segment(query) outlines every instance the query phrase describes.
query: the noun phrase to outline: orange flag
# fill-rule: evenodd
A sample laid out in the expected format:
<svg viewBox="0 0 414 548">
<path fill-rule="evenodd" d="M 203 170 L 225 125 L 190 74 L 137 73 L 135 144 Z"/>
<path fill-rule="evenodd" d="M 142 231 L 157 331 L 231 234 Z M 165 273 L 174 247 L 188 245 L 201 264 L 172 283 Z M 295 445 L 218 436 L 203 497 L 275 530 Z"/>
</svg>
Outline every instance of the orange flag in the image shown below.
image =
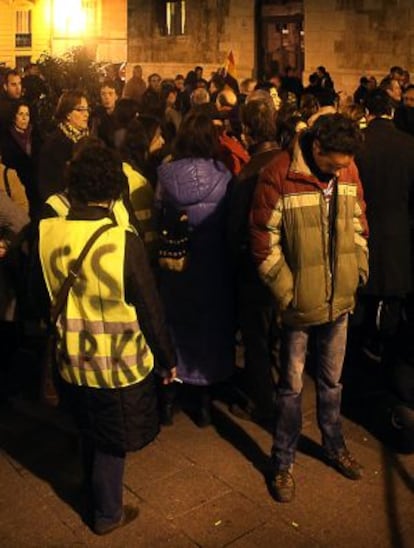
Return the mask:
<svg viewBox="0 0 414 548">
<path fill-rule="evenodd" d="M 236 75 L 235 61 L 234 56 L 232 50 L 231 50 L 228 55 L 227 60 L 227 71 L 231 76 L 235 77 Z"/>
</svg>

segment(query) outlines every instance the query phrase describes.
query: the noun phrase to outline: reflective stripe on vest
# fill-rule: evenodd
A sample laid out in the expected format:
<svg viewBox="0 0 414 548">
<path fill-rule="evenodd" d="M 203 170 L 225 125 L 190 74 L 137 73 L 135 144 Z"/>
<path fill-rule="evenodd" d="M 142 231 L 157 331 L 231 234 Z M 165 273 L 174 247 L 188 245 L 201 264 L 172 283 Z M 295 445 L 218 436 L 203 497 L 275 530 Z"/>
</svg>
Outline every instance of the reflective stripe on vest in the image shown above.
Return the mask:
<svg viewBox="0 0 414 548">
<path fill-rule="evenodd" d="M 67 217 L 70 207 L 70 203 L 66 194 L 62 193 L 57 193 L 50 196 L 45 202 L 50 205 L 59 217 Z M 122 200 L 115 200 L 112 205 L 112 211 L 116 222 L 119 226 L 127 228 L 136 233 L 136 229 L 131 225 L 129 223 L 129 214 Z"/>
<path fill-rule="evenodd" d="M 61 193 L 57 193 L 48 197 L 46 203 L 56 212 L 59 217 L 66 217 L 68 213 L 70 207 L 70 203 L 66 194 Z"/>
<path fill-rule="evenodd" d="M 58 322 L 59 341 L 58 354 L 60 373 L 67 382 L 99 388 L 115 388 L 129 385 L 142 381 L 153 368 L 153 357 L 140 327 L 135 308 L 124 301 L 124 260 L 126 231 L 124 227 L 116 226 L 104 233 L 94 244 L 85 259 L 80 273 L 69 293 L 66 307 Z M 100 226 L 108 223 L 108 219 L 96 221 L 69 221 L 61 217 L 41 220 L 39 227 L 39 251 L 43 272 L 50 298 L 55 297 L 68 273 L 71 264 L 76 260 L 89 237 Z"/>
</svg>

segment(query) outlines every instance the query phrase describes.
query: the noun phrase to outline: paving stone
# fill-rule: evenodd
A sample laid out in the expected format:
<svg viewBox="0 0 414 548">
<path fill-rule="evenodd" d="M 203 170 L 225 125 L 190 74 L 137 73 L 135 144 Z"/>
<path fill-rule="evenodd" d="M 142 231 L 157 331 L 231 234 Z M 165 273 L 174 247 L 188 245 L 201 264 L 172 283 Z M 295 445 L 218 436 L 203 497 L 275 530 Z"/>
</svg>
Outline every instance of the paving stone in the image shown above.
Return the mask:
<svg viewBox="0 0 414 548">
<path fill-rule="evenodd" d="M 59 417 L 54 413 L 23 405 L 0 415 L 0 548 L 89 546 L 112 547 L 163 547 L 192 548 L 196 546 L 274 547 L 349 547 L 372 546 L 376 548 L 414 547 L 414 455 L 401 455 L 390 449 L 385 422 L 389 418 L 381 392 L 369 382 L 352 384 L 352 377 L 345 382 L 347 397 L 343 424 L 349 448 L 366 467 L 363 481 L 353 482 L 345 479 L 321 460 L 320 434 L 317 424 L 312 380 L 305 375 L 305 388 L 303 432 L 294 470 L 297 487 L 296 499 L 290 504 L 281 504 L 272 500 L 264 476 L 269 470 L 270 432 L 253 423 L 237 419 L 229 414 L 226 404 L 214 401 L 214 425 L 204 429 L 197 428 L 184 412 L 178 414 L 173 427 L 163 429 L 157 440 L 142 450 L 127 457 L 124 497 L 125 502 L 139 506 L 140 516 L 136 521 L 106 537 L 96 537 L 81 520 L 76 493 L 79 484 L 80 468 L 76 437 L 69 423 L 61 425 Z"/>
<path fill-rule="evenodd" d="M 315 548 L 321 545 L 311 539 L 302 535 L 297 529 L 296 522 L 289 524 L 278 523 L 274 524 L 268 523 L 263 526 L 259 527 L 235 540 L 227 545 L 233 548 L 243 548 L 283 546 L 285 548 Z"/>
<path fill-rule="evenodd" d="M 137 492 L 143 487 L 154 481 L 159 480 L 174 474 L 192 465 L 190 461 L 181 455 L 177 451 L 169 450 L 158 439 L 143 449 L 127 456 L 126 462 L 124 482 L 133 491 Z"/>
<path fill-rule="evenodd" d="M 183 515 L 175 520 L 191 539 L 193 539 L 199 546 L 208 547 L 224 546 L 240 536 L 245 532 L 248 532 L 257 527 L 264 524 L 268 515 L 245 497 L 235 492 L 231 492 L 206 503 L 198 508 Z"/>
<path fill-rule="evenodd" d="M 150 504 L 168 518 L 172 519 L 213 500 L 231 491 L 229 487 L 216 477 L 196 466 L 194 465 L 186 469 L 168 477 L 154 482 L 139 491 L 139 496 Z"/>
<path fill-rule="evenodd" d="M 73 546 L 79 541 L 70 527 L 59 519 L 55 511 L 55 497 L 48 501 L 38 497 L 36 492 L 32 490 L 26 479 L 12 465 L 2 453 L 0 457 L 0 546 L 6 548 L 45 546 Z"/>
<path fill-rule="evenodd" d="M 197 545 L 170 520 L 166 519 L 147 503 L 140 501 L 131 493 L 125 491 L 124 498 L 124 503 L 133 505 L 138 507 L 139 511 L 138 518 L 127 526 L 115 531 L 107 536 L 98 536 L 84 526 L 76 532 L 79 539 L 88 546 L 111 547 L 122 548 L 129 547 L 150 548 L 168 546 L 179 548 L 193 548 Z"/>
</svg>

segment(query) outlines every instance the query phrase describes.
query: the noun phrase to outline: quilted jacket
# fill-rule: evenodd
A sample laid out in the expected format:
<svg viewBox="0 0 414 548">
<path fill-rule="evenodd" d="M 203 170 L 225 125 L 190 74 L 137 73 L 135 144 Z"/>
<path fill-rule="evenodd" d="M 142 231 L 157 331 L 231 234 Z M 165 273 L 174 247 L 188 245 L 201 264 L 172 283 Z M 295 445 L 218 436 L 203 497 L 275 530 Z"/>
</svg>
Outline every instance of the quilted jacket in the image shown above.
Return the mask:
<svg viewBox="0 0 414 548">
<path fill-rule="evenodd" d="M 353 309 L 355 302 L 355 293 L 359 283 L 366 283 L 368 275 L 368 251 L 367 246 L 368 228 L 366 220 L 362 186 L 354 163 L 342 170 L 334 180 L 334 191 L 328 208 L 324 195 L 327 184 L 318 180 L 311 172 L 303 157 L 300 145 L 296 143 L 292 156 L 286 150 L 274 159 L 263 171 L 254 195 L 250 221 L 250 230 L 252 249 L 261 277 L 271 290 L 282 312 L 282 318 L 285 323 L 295 326 L 317 325 L 334 320 L 342 314 Z"/>
</svg>

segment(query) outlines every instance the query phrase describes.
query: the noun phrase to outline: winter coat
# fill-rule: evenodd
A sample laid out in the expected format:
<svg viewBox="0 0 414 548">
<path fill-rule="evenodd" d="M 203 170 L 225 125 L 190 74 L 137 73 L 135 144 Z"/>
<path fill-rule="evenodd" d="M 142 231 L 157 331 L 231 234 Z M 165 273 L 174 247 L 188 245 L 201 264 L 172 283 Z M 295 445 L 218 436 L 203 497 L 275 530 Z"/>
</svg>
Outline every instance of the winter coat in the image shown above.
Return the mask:
<svg viewBox="0 0 414 548">
<path fill-rule="evenodd" d="M 66 164 L 71 158 L 74 145 L 74 142 L 66 136 L 60 128 L 57 128 L 46 140 L 41 149 L 39 157 L 38 180 L 38 194 L 42 203 L 51 195 L 65 190 L 65 170 Z"/>
<path fill-rule="evenodd" d="M 6 166 L 15 170 L 24 186 L 30 205 L 30 211 L 32 219 L 39 211 L 40 207 L 38 193 L 37 173 L 38 169 L 37 165 L 40 148 L 40 139 L 36 131 L 33 131 L 30 138 L 31 144 L 31 151 L 30 155 L 26 153 L 15 139 L 9 129 L 1 146 L 2 160 Z"/>
<path fill-rule="evenodd" d="M 25 228 L 29 222 L 27 207 L 25 208 L 15 200 L 12 193 L 10 197 L 7 192 L 0 188 L 0 239 L 5 240 L 9 243 L 9 250 L 7 254 L 4 258 L 0 258 L 0 321 L 14 321 L 16 318 L 16 296 L 20 289 L 21 275 L 22 271 L 20 261 L 21 256 L 19 248 L 19 244 Z M 17 175 L 10 169 L 17 181 L 18 181 Z M 0 167 L 3 171 L 5 167 L 0 164 Z M 22 191 L 24 195 L 24 189 Z"/>
<path fill-rule="evenodd" d="M 355 164 L 341 170 L 338 178 L 333 178 L 333 193 L 328 210 L 324 194 L 327 184 L 320 181 L 311 172 L 304 159 L 300 146 L 297 141 L 292 156 L 285 150 L 263 170 L 255 192 L 251 214 L 250 230 L 252 251 L 259 268 L 260 275 L 271 291 L 282 311 L 284 323 L 295 327 L 323 324 L 336 319 L 341 315 L 352 310 L 355 303 L 355 295 L 359 282 L 365 283 L 368 276 L 367 229 L 362 188 Z"/>
<path fill-rule="evenodd" d="M 228 235 L 229 247 L 234 266 L 239 272 L 242 278 L 261 284 L 256 265 L 253 260 L 250 247 L 249 226 L 249 214 L 253 197 L 254 191 L 256 187 L 260 172 L 273 158 L 281 152 L 280 147 L 274 142 L 264 142 L 250 149 L 251 159 L 244 167 L 233 185 L 231 196 L 228 226 Z"/>
<path fill-rule="evenodd" d="M 7 167 L 0 162 L 0 190 L 6 194 L 7 194 L 10 199 L 26 213 L 28 214 L 29 206 L 24 186 L 20 180 L 18 175 L 16 171 Z"/>
<path fill-rule="evenodd" d="M 400 130 L 413 136 L 414 136 L 414 107 L 408 107 L 404 105 L 400 105 L 395 111 L 394 116 L 394 123 L 396 127 Z"/>
<path fill-rule="evenodd" d="M 404 296 L 411 288 L 412 265 L 410 259 L 410 215 L 412 223 L 413 215 L 409 208 L 409 199 L 414 185 L 414 138 L 395 128 L 392 120 L 377 118 L 370 122 L 365 132 L 365 140 L 362 154 L 356 159 L 364 189 L 365 198 L 367 205 L 367 217 L 370 230 L 369 253 L 370 277 L 364 292 L 371 295 L 382 296 Z"/>
<path fill-rule="evenodd" d="M 178 355 L 177 374 L 187 384 L 206 385 L 226 379 L 231 375 L 234 363 L 233 355 L 234 339 L 233 287 L 226 248 L 227 192 L 231 175 L 222 163 L 211 160 L 188 158 L 161 165 L 158 169 L 158 195 L 179 210 L 185 210 L 188 216 L 190 234 L 189 267 L 183 272 L 162 271 L 161 276 L 161 292 L 166 309 L 167 321 L 170 327 Z"/>
</svg>

